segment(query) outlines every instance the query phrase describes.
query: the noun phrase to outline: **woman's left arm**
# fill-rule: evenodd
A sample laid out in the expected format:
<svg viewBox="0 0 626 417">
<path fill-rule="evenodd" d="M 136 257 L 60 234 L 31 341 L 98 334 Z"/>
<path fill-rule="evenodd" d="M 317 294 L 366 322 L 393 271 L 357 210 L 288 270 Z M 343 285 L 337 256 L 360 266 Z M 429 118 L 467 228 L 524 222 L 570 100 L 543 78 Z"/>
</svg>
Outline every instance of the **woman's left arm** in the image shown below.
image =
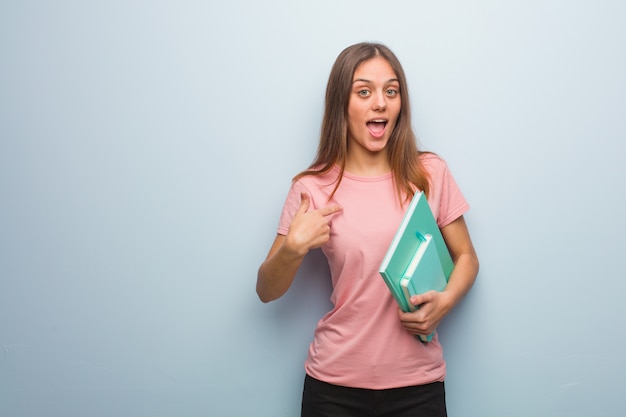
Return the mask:
<svg viewBox="0 0 626 417">
<path fill-rule="evenodd" d="M 444 292 L 431 291 L 411 297 L 411 303 L 420 307 L 417 311 L 408 313 L 400 312 L 400 319 L 407 330 L 412 334 L 429 335 L 434 331 L 440 322 L 460 301 L 471 288 L 476 278 L 480 266 L 463 215 L 442 229 L 441 231 L 455 265 Z"/>
</svg>

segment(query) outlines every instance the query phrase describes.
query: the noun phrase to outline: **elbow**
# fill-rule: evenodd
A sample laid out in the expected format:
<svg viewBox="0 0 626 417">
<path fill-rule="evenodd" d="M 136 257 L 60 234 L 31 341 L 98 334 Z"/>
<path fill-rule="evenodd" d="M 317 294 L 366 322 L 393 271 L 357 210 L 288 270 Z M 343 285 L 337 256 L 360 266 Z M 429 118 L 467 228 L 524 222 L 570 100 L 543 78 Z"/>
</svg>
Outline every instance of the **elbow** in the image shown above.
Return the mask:
<svg viewBox="0 0 626 417">
<path fill-rule="evenodd" d="M 282 294 L 277 296 L 257 289 L 257 294 L 259 298 L 262 303 L 266 304 L 279 298 Z"/>
<path fill-rule="evenodd" d="M 256 292 L 261 302 L 266 304 L 274 300 L 275 299 L 270 297 L 266 294 L 257 286 Z"/>
<path fill-rule="evenodd" d="M 270 297 L 268 297 L 268 296 L 265 291 L 264 291 L 260 282 L 260 278 L 257 279 L 256 289 L 256 293 L 261 302 L 266 303 L 272 301 Z"/>
<path fill-rule="evenodd" d="M 282 297 L 287 291 L 294 277 L 288 276 L 285 279 L 285 275 L 277 274 L 267 268 L 264 263 L 259 269 L 257 275 L 256 292 L 260 300 L 264 303 L 268 303 Z"/>
<path fill-rule="evenodd" d="M 476 252 L 474 251 L 476 250 L 473 250 L 467 253 L 469 262 L 476 271 L 477 272 L 479 268 L 479 260 Z"/>
<path fill-rule="evenodd" d="M 263 285 L 259 282 L 257 282 L 256 293 L 262 303 L 268 303 L 277 299 L 281 297 L 287 290 L 282 290 L 277 288 L 269 287 Z"/>
<path fill-rule="evenodd" d="M 477 253 L 474 253 L 471 259 L 472 262 L 471 262 L 473 269 L 474 274 L 473 272 L 474 280 L 472 281 L 475 281 L 477 277 L 480 267 L 480 263 L 476 254 Z"/>
<path fill-rule="evenodd" d="M 263 279 L 259 276 L 257 280 L 256 291 L 257 295 L 261 302 L 268 303 L 275 300 L 283 294 L 276 295 L 275 291 L 272 291 L 271 287 L 268 287 Z"/>
</svg>

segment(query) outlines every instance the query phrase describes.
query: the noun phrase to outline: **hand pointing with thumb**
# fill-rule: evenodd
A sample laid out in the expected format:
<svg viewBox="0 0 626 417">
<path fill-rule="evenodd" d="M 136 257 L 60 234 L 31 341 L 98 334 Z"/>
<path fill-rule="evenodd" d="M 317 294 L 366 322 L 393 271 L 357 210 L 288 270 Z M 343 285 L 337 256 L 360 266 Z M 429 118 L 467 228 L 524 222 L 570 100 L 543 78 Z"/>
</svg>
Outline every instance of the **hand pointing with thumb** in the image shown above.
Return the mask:
<svg viewBox="0 0 626 417">
<path fill-rule="evenodd" d="M 286 237 L 286 245 L 299 255 L 304 255 L 311 249 L 319 247 L 330 239 L 331 216 L 336 213 L 342 211 L 342 207 L 335 204 L 328 205 L 316 210 L 309 210 L 311 203 L 309 194 L 301 193 L 301 204 L 293 219 Z"/>
</svg>

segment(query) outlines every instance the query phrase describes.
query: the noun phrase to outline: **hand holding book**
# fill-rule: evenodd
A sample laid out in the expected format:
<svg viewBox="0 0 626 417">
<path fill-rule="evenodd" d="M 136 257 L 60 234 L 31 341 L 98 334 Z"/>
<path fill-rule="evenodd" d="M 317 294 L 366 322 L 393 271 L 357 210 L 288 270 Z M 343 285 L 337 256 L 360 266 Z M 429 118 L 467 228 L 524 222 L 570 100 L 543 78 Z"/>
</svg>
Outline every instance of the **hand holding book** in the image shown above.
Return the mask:
<svg viewBox="0 0 626 417">
<path fill-rule="evenodd" d="M 448 294 L 445 292 L 429 291 L 423 294 L 412 296 L 409 301 L 414 305 L 419 307 L 416 311 L 404 312 L 400 310 L 399 317 L 403 326 L 410 333 L 418 336 L 421 340 L 426 342 L 431 340 L 438 325 L 450 309 L 445 306 L 451 305 L 448 299 Z"/>
<path fill-rule="evenodd" d="M 378 270 L 402 311 L 407 312 L 415 311 L 418 307 L 410 301 L 411 297 L 431 291 L 443 291 L 454 266 L 450 255 L 437 224 L 433 216 L 425 196 L 422 192 L 417 192 L 413 198 Z M 432 341 L 433 333 L 427 337 L 420 337 L 424 341 Z"/>
</svg>

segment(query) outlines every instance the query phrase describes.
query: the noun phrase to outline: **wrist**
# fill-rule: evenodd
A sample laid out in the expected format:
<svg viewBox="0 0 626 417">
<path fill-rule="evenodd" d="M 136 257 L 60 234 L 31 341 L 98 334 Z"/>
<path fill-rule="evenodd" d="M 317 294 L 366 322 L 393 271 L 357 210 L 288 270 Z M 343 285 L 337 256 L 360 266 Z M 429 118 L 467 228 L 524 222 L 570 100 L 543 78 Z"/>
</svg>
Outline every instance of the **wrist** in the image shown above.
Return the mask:
<svg viewBox="0 0 626 417">
<path fill-rule="evenodd" d="M 446 314 L 452 310 L 456 304 L 458 299 L 458 298 L 454 292 L 446 289 L 447 290 L 442 291 L 441 296 L 442 294 L 441 301 L 442 305 Z"/>
<path fill-rule="evenodd" d="M 282 252 L 285 259 L 294 260 L 301 260 L 305 256 L 308 251 L 308 249 L 302 245 L 299 245 L 291 240 L 288 235 L 280 249 Z"/>
</svg>

